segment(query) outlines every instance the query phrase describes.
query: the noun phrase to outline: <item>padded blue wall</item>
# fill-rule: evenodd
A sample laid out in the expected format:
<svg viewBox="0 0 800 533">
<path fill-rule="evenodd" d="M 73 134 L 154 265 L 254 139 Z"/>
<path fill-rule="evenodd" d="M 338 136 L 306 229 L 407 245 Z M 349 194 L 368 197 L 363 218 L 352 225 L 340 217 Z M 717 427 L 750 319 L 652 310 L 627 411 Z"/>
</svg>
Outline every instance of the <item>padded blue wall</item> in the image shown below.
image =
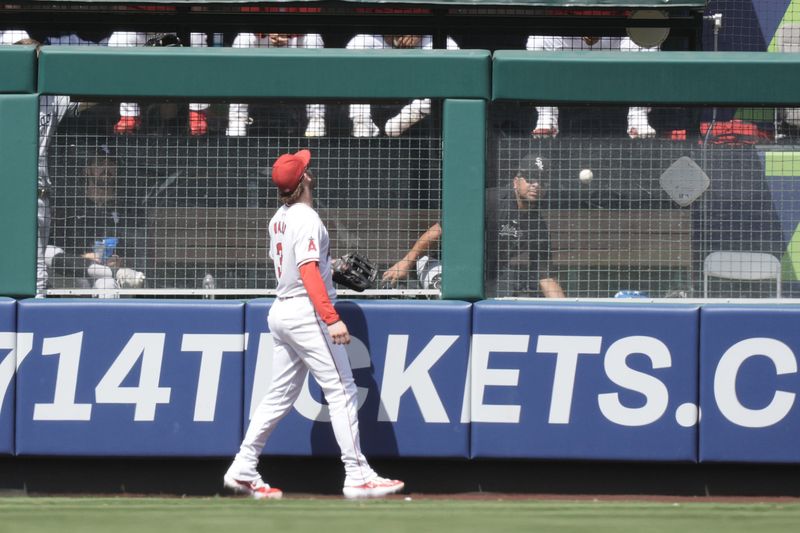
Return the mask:
<svg viewBox="0 0 800 533">
<path fill-rule="evenodd" d="M 472 457 L 686 461 L 696 460 L 696 434 L 698 307 L 630 304 L 585 304 L 517 302 L 480 302 L 475 304 L 472 350 Z"/>
<path fill-rule="evenodd" d="M 464 302 L 340 301 L 335 306 L 350 330 L 352 341 L 347 348 L 356 383 L 360 390 L 359 423 L 363 450 L 368 457 L 468 457 L 469 425 L 461 420 L 471 326 L 471 305 Z M 264 453 L 280 455 L 340 455 L 325 411 L 319 421 L 322 394 L 315 382 L 309 379 L 308 394 L 303 394 L 290 414 L 280 423 L 267 444 Z M 266 319 L 272 299 L 248 302 L 246 309 L 246 329 L 248 341 L 245 370 L 245 413 L 250 413 L 252 402 L 262 396 L 269 379 L 268 361 L 271 354 L 271 338 L 268 334 Z"/>
<path fill-rule="evenodd" d="M 15 384 L 16 350 L 17 343 L 16 334 L 16 303 L 14 299 L 0 297 L 0 454 L 14 454 L 14 415 L 16 391 Z"/>
<path fill-rule="evenodd" d="M 241 435 L 244 303 L 233 302 L 178 301 L 24 300 L 18 304 L 18 332 L 33 334 L 33 349 L 18 370 L 16 452 L 20 455 L 163 456 L 209 456 L 232 455 L 237 450 Z"/>
<path fill-rule="evenodd" d="M 360 396 L 360 426 L 364 452 L 371 457 L 451 457 L 653 461 L 800 462 L 800 415 L 796 397 L 800 387 L 796 354 L 800 348 L 800 306 L 664 305 L 647 303 L 487 302 L 340 301 L 336 305 L 354 337 L 348 350 Z M 237 451 L 253 405 L 268 387 L 273 342 L 265 322 L 272 300 L 233 301 L 71 300 L 0 300 L 0 454 L 71 456 L 231 456 Z M 267 455 L 339 455 L 320 390 L 312 379 L 291 413 L 280 423 L 264 451 Z M 703 423 L 696 424 L 699 404 Z"/>
<path fill-rule="evenodd" d="M 700 460 L 706 461 L 763 462 L 800 462 L 800 407 L 796 396 L 800 389 L 797 360 L 800 348 L 800 306 L 732 306 L 712 305 L 703 307 L 701 313 L 701 403 L 703 407 L 700 441 Z"/>
</svg>

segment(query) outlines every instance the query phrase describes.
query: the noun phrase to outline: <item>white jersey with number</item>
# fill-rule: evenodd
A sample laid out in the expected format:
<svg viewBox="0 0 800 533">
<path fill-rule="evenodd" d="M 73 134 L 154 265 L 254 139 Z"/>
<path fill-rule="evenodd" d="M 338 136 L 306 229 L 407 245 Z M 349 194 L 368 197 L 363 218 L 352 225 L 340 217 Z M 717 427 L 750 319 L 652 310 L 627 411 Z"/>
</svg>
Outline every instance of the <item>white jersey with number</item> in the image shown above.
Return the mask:
<svg viewBox="0 0 800 533">
<path fill-rule="evenodd" d="M 315 210 L 306 204 L 297 203 L 290 206 L 282 206 L 271 219 L 269 227 L 270 243 L 270 257 L 273 261 L 277 281 L 277 297 L 282 298 L 308 295 L 300 276 L 299 267 L 308 262 L 317 261 L 329 297 L 332 301 L 337 296 L 332 281 L 332 276 L 328 232 Z"/>
</svg>

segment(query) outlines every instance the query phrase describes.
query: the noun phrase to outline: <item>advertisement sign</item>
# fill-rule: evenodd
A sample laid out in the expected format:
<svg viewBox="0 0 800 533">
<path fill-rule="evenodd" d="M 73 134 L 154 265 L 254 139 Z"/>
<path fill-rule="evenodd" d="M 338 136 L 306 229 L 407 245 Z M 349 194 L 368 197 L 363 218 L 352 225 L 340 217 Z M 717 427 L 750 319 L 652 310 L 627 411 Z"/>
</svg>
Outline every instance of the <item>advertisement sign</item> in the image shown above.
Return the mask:
<svg viewBox="0 0 800 533">
<path fill-rule="evenodd" d="M 349 328 L 352 340 L 347 350 L 358 391 L 360 439 L 366 457 L 467 457 L 469 441 L 468 421 L 462 419 L 471 323 L 471 305 L 464 302 L 341 301 L 336 304 L 337 311 Z M 280 455 L 340 455 L 322 393 L 314 379 L 308 378 L 292 410 L 278 425 L 265 446 L 265 453 Z M 250 414 L 267 389 L 271 373 L 272 339 L 267 326 L 267 314 L 273 299 L 248 302 L 246 309 L 245 413 Z"/>
<path fill-rule="evenodd" d="M 471 386 L 472 457 L 681 461 L 696 461 L 698 397 L 697 378 L 698 307 L 689 305 L 552 303 L 542 302 L 486 302 L 475 303 L 471 359 Z"/>
<path fill-rule="evenodd" d="M 700 438 L 700 460 L 727 462 L 800 462 L 800 406 L 797 397 L 800 387 L 797 358 L 800 351 L 800 306 L 738 306 L 708 305 L 701 309 L 700 373 L 700 396 L 703 408 Z"/>
<path fill-rule="evenodd" d="M 15 370 L 17 358 L 16 319 L 16 300 L 0 297 L 0 454 L 14 454 L 14 421 L 15 398 L 16 391 L 15 386 Z"/>
<path fill-rule="evenodd" d="M 236 452 L 241 437 L 244 304 L 239 302 L 66 300 L 60 301 L 26 300 L 18 303 L 18 337 L 30 340 L 31 350 L 17 370 L 16 452 L 20 455 L 162 456 L 228 456 Z"/>
</svg>

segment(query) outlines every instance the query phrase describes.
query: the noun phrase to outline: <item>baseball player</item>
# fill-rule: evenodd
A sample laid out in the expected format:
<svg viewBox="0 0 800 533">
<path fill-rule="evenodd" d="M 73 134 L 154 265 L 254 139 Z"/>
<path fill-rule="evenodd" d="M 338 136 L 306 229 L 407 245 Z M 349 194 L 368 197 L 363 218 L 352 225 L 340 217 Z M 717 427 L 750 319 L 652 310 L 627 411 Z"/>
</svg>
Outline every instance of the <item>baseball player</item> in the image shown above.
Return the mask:
<svg viewBox="0 0 800 533">
<path fill-rule="evenodd" d="M 313 207 L 313 192 L 316 180 L 308 170 L 312 154 L 306 149 L 293 154 L 284 154 L 277 159 L 272 170 L 272 181 L 278 188 L 282 204 L 269 223 L 270 253 L 278 283 L 276 298 L 269 312 L 268 321 L 274 344 L 273 377 L 268 391 L 256 409 L 238 453 L 224 476 L 224 486 L 235 492 L 248 494 L 257 499 L 274 499 L 283 497 L 281 491 L 264 483 L 257 470 L 259 456 L 269 436 L 280 419 L 288 413 L 298 396 L 309 370 L 319 384 L 329 405 L 331 422 L 345 468 L 344 496 L 348 498 L 380 497 L 400 491 L 404 486 L 404 482 L 379 477 L 371 468 L 361 451 L 357 415 L 357 391 L 344 345 L 350 342 L 348 329 L 331 304 L 337 294 L 333 286 L 328 232 Z"/>
<path fill-rule="evenodd" d="M 122 102 L 120 106 L 120 118 L 113 128 L 117 134 L 130 134 L 137 130 L 141 123 L 139 103 Z M 209 103 L 189 103 L 189 131 L 191 135 L 196 136 L 206 135 L 208 129 L 206 113 Z M 142 46 L 147 40 L 159 35 L 155 33 L 148 33 L 120 31 L 112 34 L 108 42 L 108 47 L 125 47 Z M 206 33 L 190 33 L 191 47 L 207 47 Z"/>
<path fill-rule="evenodd" d="M 308 34 L 304 35 L 279 33 L 239 33 L 232 44 L 232 48 L 273 47 L 300 48 L 323 48 L 324 44 L 320 34 Z M 229 106 L 229 114 L 228 127 L 225 132 L 227 136 L 235 137 L 246 136 L 247 132 L 246 127 L 250 122 L 247 104 L 234 103 Z M 326 135 L 325 120 L 325 106 L 321 104 L 307 104 L 306 109 L 308 123 L 305 132 L 305 137 L 322 137 Z"/>
<path fill-rule="evenodd" d="M 358 34 L 346 45 L 347 49 L 361 50 L 366 49 L 420 49 L 429 50 L 433 49 L 433 40 L 431 35 L 378 35 Z M 430 114 L 431 102 L 429 98 L 413 100 L 410 104 L 403 107 L 399 113 L 387 121 L 384 128 L 386 135 L 392 137 L 398 137 L 412 126 Z M 352 104 L 349 111 L 349 115 L 353 123 L 352 136 L 357 137 L 375 137 L 380 135 L 380 128 L 372 121 L 371 108 L 369 104 Z M 447 41 L 447 50 L 458 50 L 458 45 L 448 36 Z"/>
<path fill-rule="evenodd" d="M 623 51 L 657 51 L 658 48 L 643 48 L 638 46 L 628 37 L 579 37 L 531 35 L 527 40 L 526 49 L 533 51 L 582 50 Z M 649 123 L 648 116 L 650 108 L 646 107 L 630 107 L 628 113 L 628 122 L 627 133 L 630 138 L 651 138 L 655 136 L 655 131 Z M 538 116 L 537 123 L 531 133 L 535 137 L 554 137 L 558 135 L 558 108 L 550 106 L 536 106 Z"/>
</svg>

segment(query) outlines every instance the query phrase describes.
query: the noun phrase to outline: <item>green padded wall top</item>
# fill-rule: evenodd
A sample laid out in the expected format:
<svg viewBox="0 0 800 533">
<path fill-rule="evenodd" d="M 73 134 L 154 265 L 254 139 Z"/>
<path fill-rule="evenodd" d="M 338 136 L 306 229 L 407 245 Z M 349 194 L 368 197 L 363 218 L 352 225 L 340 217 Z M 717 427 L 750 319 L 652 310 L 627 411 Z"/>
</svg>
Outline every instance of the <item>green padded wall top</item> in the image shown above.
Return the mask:
<svg viewBox="0 0 800 533">
<path fill-rule="evenodd" d="M 16 45 L 14 46 L 0 46 L 0 82 L 0 93 L 10 94 L 14 93 L 19 94 L 36 92 L 36 66 L 35 47 L 31 46 Z"/>
<path fill-rule="evenodd" d="M 0 248 L 4 255 L 0 265 L 0 295 L 19 297 L 34 296 L 36 288 L 37 199 L 38 119 L 38 94 L 21 94 L 17 95 L 0 95 L 0 124 L 9 127 L 0 127 L 0 221 Z"/>
<path fill-rule="evenodd" d="M 455 97 L 488 99 L 490 95 L 490 56 L 489 51 L 294 49 L 172 48 L 118 48 L 53 46 L 42 49 L 39 65 L 39 89 L 41 93 L 93 96 L 112 96 L 286 98 L 376 98 Z"/>
<path fill-rule="evenodd" d="M 493 100 L 530 100 L 540 102 L 607 103 L 759 105 L 800 103 L 800 54 L 733 52 L 565 52 L 498 51 L 493 56 Z"/>
</svg>

